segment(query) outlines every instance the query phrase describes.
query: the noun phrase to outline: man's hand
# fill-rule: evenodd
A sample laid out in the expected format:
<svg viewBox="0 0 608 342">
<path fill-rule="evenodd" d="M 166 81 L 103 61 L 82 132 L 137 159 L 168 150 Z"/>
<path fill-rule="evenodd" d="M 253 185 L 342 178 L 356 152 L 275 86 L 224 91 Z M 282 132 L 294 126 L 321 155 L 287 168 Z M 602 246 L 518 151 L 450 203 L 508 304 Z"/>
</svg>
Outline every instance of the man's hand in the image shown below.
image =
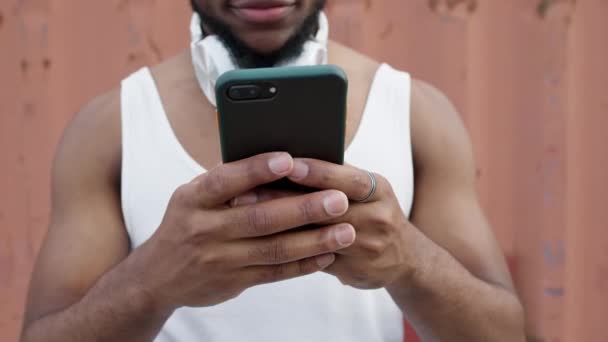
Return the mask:
<svg viewBox="0 0 608 342">
<path fill-rule="evenodd" d="M 416 235 L 411 233 L 413 228 L 403 213 L 388 181 L 376 173 L 376 189 L 372 197 L 364 203 L 351 203 L 349 210 L 345 215 L 322 222 L 326 224 L 348 223 L 355 228 L 357 235 L 355 243 L 349 247 L 336 252 L 336 261 L 324 271 L 336 276 L 344 284 L 363 289 L 373 289 L 385 287 L 399 278 L 407 278 L 415 268 L 416 258 L 414 244 Z M 371 189 L 371 179 L 366 171 L 347 165 L 338 165 L 318 160 L 308 159 L 295 159 L 294 171 L 287 177 L 292 181 L 316 189 L 335 189 L 344 193 L 351 199 L 361 199 L 366 197 Z M 239 196 L 232 202 L 237 204 L 260 202 L 281 198 L 287 198 L 296 194 L 288 192 L 260 189 Z"/>
<path fill-rule="evenodd" d="M 364 203 L 352 203 L 348 211 L 344 216 L 324 222 L 326 224 L 349 223 L 355 227 L 357 234 L 356 242 L 351 246 L 336 253 L 336 261 L 326 271 L 340 279 L 343 284 L 362 289 L 375 289 L 385 287 L 399 278 L 408 277 L 415 268 L 416 260 L 412 229 L 400 206 L 389 182 L 382 175 L 375 174 L 376 186 L 373 196 Z M 348 165 L 338 165 L 318 160 L 308 159 L 295 159 L 294 172 L 288 177 L 294 182 L 317 189 L 336 189 L 346 194 L 350 200 L 362 199 L 368 196 L 372 187 L 370 175 L 365 171 Z"/>
<path fill-rule="evenodd" d="M 343 215 L 348 210 L 348 200 L 344 193 L 334 190 L 323 191 L 253 204 L 234 207 L 227 205 L 227 201 L 251 189 L 284 177 L 292 173 L 294 160 L 287 153 L 270 153 L 219 166 L 176 190 L 170 201 L 162 223 L 153 237 L 134 252 L 132 269 L 143 288 L 161 309 L 171 310 L 183 306 L 211 306 L 235 297 L 248 288 L 259 284 L 273 282 L 312 273 L 324 269 L 335 261 L 333 253 L 351 245 L 355 239 L 354 228 L 348 224 L 331 224 L 315 230 L 289 232 L 290 229 L 334 219 Z"/>
</svg>

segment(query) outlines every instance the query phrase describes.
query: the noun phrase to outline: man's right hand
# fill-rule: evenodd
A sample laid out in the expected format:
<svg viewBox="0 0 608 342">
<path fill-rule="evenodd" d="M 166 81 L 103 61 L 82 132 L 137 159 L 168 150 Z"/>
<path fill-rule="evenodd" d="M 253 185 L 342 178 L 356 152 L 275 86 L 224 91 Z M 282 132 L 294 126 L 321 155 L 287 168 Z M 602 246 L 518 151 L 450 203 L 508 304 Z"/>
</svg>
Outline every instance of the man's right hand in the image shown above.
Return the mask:
<svg viewBox="0 0 608 342">
<path fill-rule="evenodd" d="M 288 279 L 320 271 L 332 264 L 335 258 L 333 252 L 347 247 L 355 241 L 355 229 L 349 224 L 333 225 L 312 230 L 296 231 L 291 229 L 342 216 L 348 209 L 347 195 L 335 190 L 323 191 L 249 205 L 232 207 L 227 204 L 231 199 L 258 186 L 283 178 L 292 172 L 293 160 L 287 153 L 268 153 L 240 161 L 219 166 L 177 189 L 169 202 L 163 221 L 154 235 L 131 255 L 130 268 L 141 288 L 160 310 L 170 311 L 183 306 L 201 307 L 215 305 L 235 297 L 248 288 L 256 285 Z"/>
</svg>

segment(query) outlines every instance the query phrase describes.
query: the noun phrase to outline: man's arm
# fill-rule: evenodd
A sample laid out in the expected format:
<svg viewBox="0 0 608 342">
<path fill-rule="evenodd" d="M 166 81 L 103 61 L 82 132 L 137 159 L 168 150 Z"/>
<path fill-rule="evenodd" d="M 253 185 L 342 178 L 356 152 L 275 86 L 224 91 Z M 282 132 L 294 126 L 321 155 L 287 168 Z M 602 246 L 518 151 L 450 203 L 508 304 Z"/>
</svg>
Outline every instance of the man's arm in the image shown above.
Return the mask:
<svg viewBox="0 0 608 342">
<path fill-rule="evenodd" d="M 516 295 L 503 255 L 490 227 L 480 207 L 476 192 L 476 170 L 471 145 L 465 129 L 453 106 L 442 94 L 430 86 L 415 81 L 413 89 L 412 136 L 416 178 L 414 207 L 411 218 L 418 243 L 417 249 L 424 255 L 422 265 L 408 281 L 392 284 L 388 289 L 424 340 L 459 341 L 524 341 L 523 309 Z"/>
<path fill-rule="evenodd" d="M 415 83 L 413 95 L 412 134 L 415 168 L 415 198 L 411 221 L 406 218 L 388 181 L 376 173 L 377 186 L 365 203 L 353 203 L 345 215 L 323 222 L 327 224 L 347 223 L 356 228 L 357 236 L 353 245 L 337 252 L 336 261 L 324 271 L 335 276 L 344 284 L 362 289 L 386 288 L 413 324 L 425 341 L 524 341 L 523 309 L 515 294 L 508 270 L 497 242 L 480 208 L 476 193 L 476 172 L 468 136 L 453 106 L 439 92 L 428 86 Z M 296 158 L 290 180 L 310 188 L 340 190 L 350 199 L 367 198 L 373 183 L 366 171 L 347 165 L 338 165 L 319 160 Z M 287 193 L 258 189 L 252 197 L 250 193 L 242 194 L 242 200 L 254 198 L 254 202 L 289 197 Z"/>
<path fill-rule="evenodd" d="M 78 116 L 66 133 L 54 164 L 51 226 L 35 267 L 22 338 L 25 342 L 46 341 L 151 341 L 173 311 L 181 307 L 209 307 L 234 298 L 250 287 L 297 277 L 323 270 L 335 261 L 334 253 L 352 244 L 356 236 L 352 226 L 337 224 L 309 231 L 291 230 L 294 228 L 322 222 L 341 216 L 348 210 L 348 200 L 342 192 L 331 190 L 302 195 L 283 200 L 231 208 L 225 204 L 241 193 L 285 177 L 293 171 L 293 158 L 285 152 L 268 153 L 221 165 L 178 187 L 171 196 L 162 220 L 151 238 L 129 253 L 129 242 L 122 219 L 119 194 L 120 134 L 117 93 L 95 102 Z"/>
<path fill-rule="evenodd" d="M 61 142 L 54 162 L 52 176 L 52 212 L 50 226 L 38 258 L 31 281 L 22 337 L 22 341 L 96 341 L 105 336 L 105 340 L 144 340 L 156 334 L 163 321 L 164 316 L 153 316 L 146 297 L 132 283 L 123 278 L 129 274 L 117 269 L 107 272 L 128 256 L 129 242 L 122 219 L 119 190 L 120 160 L 120 140 L 119 95 L 116 91 L 98 98 L 80 112 L 67 130 Z"/>
</svg>

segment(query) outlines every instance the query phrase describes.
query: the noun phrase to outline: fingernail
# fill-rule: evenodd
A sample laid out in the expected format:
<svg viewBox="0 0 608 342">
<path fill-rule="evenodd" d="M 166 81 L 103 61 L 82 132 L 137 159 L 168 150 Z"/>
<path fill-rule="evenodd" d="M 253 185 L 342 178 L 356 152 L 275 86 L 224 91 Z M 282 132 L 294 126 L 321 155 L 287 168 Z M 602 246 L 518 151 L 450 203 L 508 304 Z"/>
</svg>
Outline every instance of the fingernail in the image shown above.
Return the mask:
<svg viewBox="0 0 608 342">
<path fill-rule="evenodd" d="M 304 178 L 308 175 L 309 171 L 309 166 L 305 163 L 302 161 L 298 160 L 294 160 L 294 166 L 291 175 L 288 177 L 295 180 L 300 180 Z"/>
<path fill-rule="evenodd" d="M 327 213 L 334 216 L 342 215 L 347 211 L 348 207 L 348 200 L 345 194 L 341 192 L 333 192 L 324 199 L 324 207 Z"/>
<path fill-rule="evenodd" d="M 316 258 L 316 261 L 319 267 L 321 268 L 325 268 L 332 264 L 335 260 L 335 255 L 333 254 L 326 254 Z"/>
<path fill-rule="evenodd" d="M 345 225 L 340 227 L 335 230 L 335 236 L 336 240 L 340 246 L 345 247 L 349 246 L 354 242 L 356 235 L 354 229 L 351 225 Z"/>
<path fill-rule="evenodd" d="M 292 167 L 293 160 L 290 155 L 284 153 L 280 153 L 270 159 L 268 163 L 270 170 L 274 173 L 278 175 L 282 175 L 288 172 Z"/>
</svg>

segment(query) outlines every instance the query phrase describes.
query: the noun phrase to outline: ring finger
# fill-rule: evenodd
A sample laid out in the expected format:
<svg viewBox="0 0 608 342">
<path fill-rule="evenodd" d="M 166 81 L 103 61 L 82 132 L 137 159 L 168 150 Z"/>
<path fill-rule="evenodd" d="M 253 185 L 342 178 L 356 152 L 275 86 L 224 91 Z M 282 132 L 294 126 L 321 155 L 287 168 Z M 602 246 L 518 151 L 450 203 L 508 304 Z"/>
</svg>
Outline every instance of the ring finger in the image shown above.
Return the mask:
<svg viewBox="0 0 608 342">
<path fill-rule="evenodd" d="M 289 179 L 297 183 L 310 187 L 320 189 L 334 189 L 339 190 L 345 193 L 349 199 L 356 201 L 365 200 L 365 202 L 370 202 L 378 200 L 382 193 L 384 187 L 379 180 L 377 176 L 372 176 L 367 171 L 359 169 L 349 165 L 339 165 L 319 160 L 311 159 L 299 159 L 294 159 L 294 167 Z"/>
</svg>

